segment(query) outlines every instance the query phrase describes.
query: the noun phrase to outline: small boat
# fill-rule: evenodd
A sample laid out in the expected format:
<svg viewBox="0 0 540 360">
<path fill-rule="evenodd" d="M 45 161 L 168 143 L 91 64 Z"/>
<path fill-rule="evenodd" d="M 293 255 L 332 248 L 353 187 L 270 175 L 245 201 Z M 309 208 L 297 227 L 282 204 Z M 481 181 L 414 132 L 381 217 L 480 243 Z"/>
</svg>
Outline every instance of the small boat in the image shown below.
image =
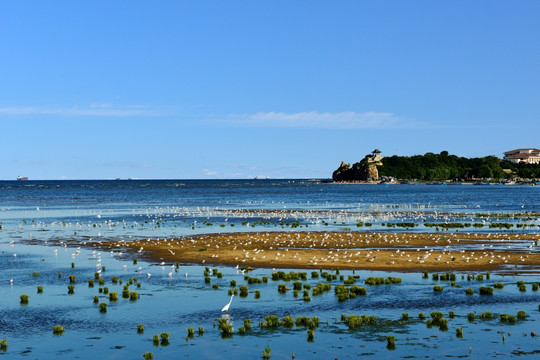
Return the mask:
<svg viewBox="0 0 540 360">
<path fill-rule="evenodd" d="M 17 176 L 17 181 L 28 181 L 28 177 Z"/>
</svg>

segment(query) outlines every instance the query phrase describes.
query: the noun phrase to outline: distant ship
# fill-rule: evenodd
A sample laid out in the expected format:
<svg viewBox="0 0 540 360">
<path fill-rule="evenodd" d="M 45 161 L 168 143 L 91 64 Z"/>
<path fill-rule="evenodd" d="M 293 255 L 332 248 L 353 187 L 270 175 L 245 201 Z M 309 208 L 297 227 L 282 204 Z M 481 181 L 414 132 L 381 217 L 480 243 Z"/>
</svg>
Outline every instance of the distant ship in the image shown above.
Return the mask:
<svg viewBox="0 0 540 360">
<path fill-rule="evenodd" d="M 17 176 L 17 180 L 20 181 L 28 181 L 28 177 Z"/>
</svg>

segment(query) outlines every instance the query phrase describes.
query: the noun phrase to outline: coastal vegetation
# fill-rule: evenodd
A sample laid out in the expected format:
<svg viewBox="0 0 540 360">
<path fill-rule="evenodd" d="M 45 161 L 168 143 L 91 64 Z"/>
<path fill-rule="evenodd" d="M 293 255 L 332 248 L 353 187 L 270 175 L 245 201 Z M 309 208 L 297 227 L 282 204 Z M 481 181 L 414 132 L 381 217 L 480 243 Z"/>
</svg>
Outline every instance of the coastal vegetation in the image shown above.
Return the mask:
<svg viewBox="0 0 540 360">
<path fill-rule="evenodd" d="M 533 179 L 540 178 L 540 164 L 534 164 L 514 163 L 502 160 L 495 156 L 488 156 L 477 158 L 467 158 L 449 154 L 446 150 L 438 154 L 429 152 L 423 155 L 405 156 L 392 155 L 381 159 L 382 166 L 377 168 L 380 177 L 391 177 L 404 180 L 439 181 L 459 179 L 463 180 L 480 179 L 502 179 L 514 177 Z M 355 170 L 362 167 L 363 160 L 335 174 L 333 180 L 338 181 L 363 180 Z"/>
<path fill-rule="evenodd" d="M 107 311 L 107 303 L 102 302 L 102 303 L 99 304 L 99 309 L 101 313 L 106 313 Z"/>
<path fill-rule="evenodd" d="M 263 359 L 270 359 L 271 355 L 271 350 L 270 346 L 266 346 L 263 352 L 263 356 L 262 354 Z"/>
<path fill-rule="evenodd" d="M 160 340 L 161 345 L 165 345 L 164 346 L 169 344 L 169 340 L 170 334 L 167 332 L 163 332 L 159 334 L 161 335 L 160 336 L 161 342 Z"/>
<path fill-rule="evenodd" d="M 487 287 L 483 286 L 479 288 L 479 293 L 482 295 L 493 295 L 493 288 L 491 287 Z"/>
<path fill-rule="evenodd" d="M 58 335 L 62 334 L 65 330 L 62 325 L 56 325 L 54 326 L 53 327 L 53 334 Z"/>
<path fill-rule="evenodd" d="M 396 342 L 395 336 L 391 335 L 390 335 L 386 337 L 387 343 L 387 347 L 390 351 L 391 350 L 395 349 L 395 340 Z"/>
</svg>

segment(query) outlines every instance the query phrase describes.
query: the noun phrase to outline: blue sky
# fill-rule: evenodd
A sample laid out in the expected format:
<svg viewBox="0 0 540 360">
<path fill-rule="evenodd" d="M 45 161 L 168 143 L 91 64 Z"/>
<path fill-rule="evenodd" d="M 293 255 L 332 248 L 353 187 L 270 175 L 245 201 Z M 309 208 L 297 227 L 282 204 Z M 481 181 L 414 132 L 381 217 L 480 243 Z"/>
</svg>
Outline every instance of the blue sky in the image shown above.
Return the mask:
<svg viewBox="0 0 540 360">
<path fill-rule="evenodd" d="M 376 147 L 386 155 L 410 155 L 444 151 L 461 156 L 501 156 L 504 151 L 521 147 L 539 147 L 540 121 L 540 1 L 314 1 L 0 1 L 0 123 L 2 127 L 0 179 L 14 179 L 18 174 L 38 179 L 183 178 L 330 177 L 341 161 L 356 162 Z"/>
</svg>

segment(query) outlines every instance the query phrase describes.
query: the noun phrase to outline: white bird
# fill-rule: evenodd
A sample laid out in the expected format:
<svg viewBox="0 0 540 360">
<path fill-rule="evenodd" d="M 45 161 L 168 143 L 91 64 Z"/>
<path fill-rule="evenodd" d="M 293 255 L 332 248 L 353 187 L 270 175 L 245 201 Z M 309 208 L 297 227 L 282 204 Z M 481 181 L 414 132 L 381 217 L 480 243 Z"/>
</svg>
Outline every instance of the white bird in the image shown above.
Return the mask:
<svg viewBox="0 0 540 360">
<path fill-rule="evenodd" d="M 232 300 L 234 296 L 234 293 L 231 297 L 231 298 L 228 304 L 223 307 L 221 311 L 224 312 L 228 312 L 230 306 L 232 302 Z"/>
</svg>

